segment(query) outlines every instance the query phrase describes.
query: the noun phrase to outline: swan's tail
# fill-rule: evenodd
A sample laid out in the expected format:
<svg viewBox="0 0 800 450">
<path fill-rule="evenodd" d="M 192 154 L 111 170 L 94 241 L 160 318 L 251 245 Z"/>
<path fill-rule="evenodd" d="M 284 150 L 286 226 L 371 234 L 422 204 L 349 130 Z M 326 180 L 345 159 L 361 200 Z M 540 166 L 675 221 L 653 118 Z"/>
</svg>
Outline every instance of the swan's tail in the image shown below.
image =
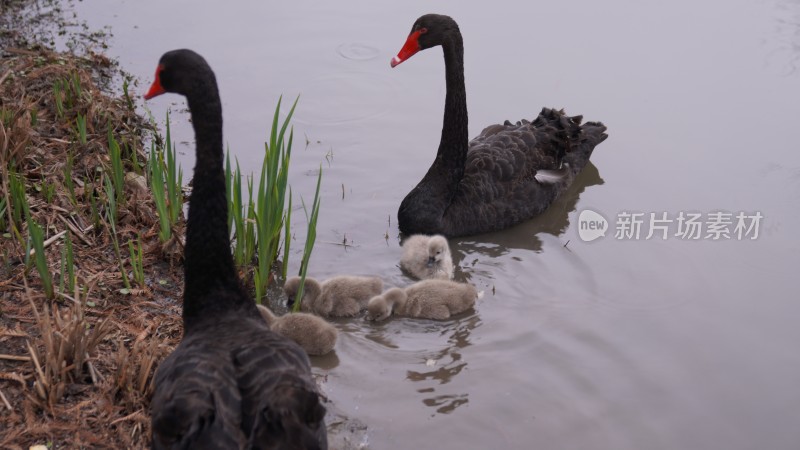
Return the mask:
<svg viewBox="0 0 800 450">
<path fill-rule="evenodd" d="M 573 154 L 564 160 L 569 162 L 576 174 L 581 171 L 588 162 L 595 147 L 608 138 L 608 134 L 605 132 L 607 128 L 602 122 L 587 122 L 581 127 L 581 131 L 577 146 L 573 146 Z"/>
<path fill-rule="evenodd" d="M 546 129 L 551 139 L 551 143 L 557 152 L 556 159 L 560 168 L 567 164 L 570 169 L 576 173 L 580 171 L 588 161 L 595 146 L 604 141 L 608 136 L 605 132 L 607 128 L 601 122 L 588 122 L 582 124 L 583 116 L 567 116 L 563 110 L 557 110 L 553 108 L 543 108 L 538 117 L 534 121 L 532 125 Z"/>
<path fill-rule="evenodd" d="M 606 133 L 607 127 L 601 122 L 586 122 L 582 127 L 582 136 L 581 143 L 590 145 L 590 151 L 597 145 L 601 143 L 608 138 L 608 134 Z"/>
</svg>

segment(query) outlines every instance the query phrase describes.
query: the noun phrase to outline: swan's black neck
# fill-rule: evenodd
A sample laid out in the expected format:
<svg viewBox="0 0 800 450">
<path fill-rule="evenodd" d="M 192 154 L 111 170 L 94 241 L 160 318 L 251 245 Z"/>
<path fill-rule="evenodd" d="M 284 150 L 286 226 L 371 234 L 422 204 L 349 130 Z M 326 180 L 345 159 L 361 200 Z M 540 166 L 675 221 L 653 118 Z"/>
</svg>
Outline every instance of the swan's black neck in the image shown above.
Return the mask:
<svg viewBox="0 0 800 450">
<path fill-rule="evenodd" d="M 404 199 L 398 212 L 398 221 L 402 232 L 406 234 L 427 233 L 444 229 L 443 217 L 457 191 L 459 183 L 463 177 L 468 149 L 468 120 L 464 77 L 463 46 L 462 35 L 455 29 L 446 35 L 442 44 L 446 73 L 446 95 L 444 117 L 440 143 L 436 158 L 426 174 L 420 182 Z"/>
<path fill-rule="evenodd" d="M 468 121 L 464 75 L 463 48 L 463 42 L 460 33 L 456 30 L 448 35 L 442 45 L 445 63 L 446 77 L 446 95 L 443 125 L 440 143 L 437 155 L 437 163 L 445 164 L 456 172 L 456 182 L 461 179 L 465 163 L 468 145 Z"/>
<path fill-rule="evenodd" d="M 193 95 L 187 95 L 196 141 L 196 161 L 193 179 L 193 190 L 190 198 L 185 251 L 185 283 L 183 313 L 185 329 L 196 320 L 214 315 L 211 311 L 222 311 L 230 309 L 249 300 L 242 294 L 231 254 L 227 223 L 227 201 L 223 167 L 222 124 L 222 109 L 214 75 L 201 89 L 197 89 Z"/>
</svg>

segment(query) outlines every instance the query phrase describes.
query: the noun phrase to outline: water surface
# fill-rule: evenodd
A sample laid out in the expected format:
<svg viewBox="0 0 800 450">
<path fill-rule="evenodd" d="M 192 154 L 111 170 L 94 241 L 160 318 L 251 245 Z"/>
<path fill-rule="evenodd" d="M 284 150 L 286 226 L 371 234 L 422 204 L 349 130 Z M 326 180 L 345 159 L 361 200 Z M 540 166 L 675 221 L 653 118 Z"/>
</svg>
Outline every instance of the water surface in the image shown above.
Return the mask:
<svg viewBox="0 0 800 450">
<path fill-rule="evenodd" d="M 396 207 L 432 163 L 439 137 L 444 99 L 444 69 L 440 48 L 424 51 L 393 70 L 388 66 L 418 15 L 434 11 L 454 16 L 463 31 L 471 135 L 492 123 L 534 117 L 542 106 L 554 106 L 607 124 L 610 138 L 599 146 L 577 185 L 541 217 L 504 232 L 452 240 L 458 279 L 474 283 L 486 293 L 473 312 L 445 322 L 395 319 L 379 326 L 357 320 L 337 322 L 341 332 L 335 358 L 315 361 L 317 371 L 327 373 L 326 391 L 341 410 L 369 425 L 368 444 L 375 449 L 460 448 L 627 449 L 795 449 L 800 443 L 800 326 L 800 305 L 793 278 L 799 269 L 800 154 L 796 140 L 800 103 L 800 2 L 787 0 L 501 2 L 466 4 L 454 1 L 237 2 L 83 0 L 75 9 L 93 27 L 111 26 L 110 54 L 142 80 L 137 89 L 143 93 L 162 52 L 186 46 L 203 54 L 216 71 L 223 100 L 226 142 L 244 167 L 259 168 L 268 124 L 277 98 L 301 96 L 296 115 L 291 181 L 295 194 L 311 199 L 318 166 L 323 165 L 322 213 L 310 273 L 322 279 L 338 273 L 376 274 L 395 286 L 409 283 L 400 272 Z M 613 222 L 620 212 L 760 212 L 764 217 L 757 240 L 615 239 L 613 227 L 606 237 L 587 244 L 578 238 L 578 214 L 589 207 Z M 192 165 L 193 137 L 185 113 L 174 116 L 186 173 Z M 185 105 L 174 95 L 147 104 L 157 118 Z M 295 272 L 306 229 L 299 223 L 290 265 Z"/>
</svg>

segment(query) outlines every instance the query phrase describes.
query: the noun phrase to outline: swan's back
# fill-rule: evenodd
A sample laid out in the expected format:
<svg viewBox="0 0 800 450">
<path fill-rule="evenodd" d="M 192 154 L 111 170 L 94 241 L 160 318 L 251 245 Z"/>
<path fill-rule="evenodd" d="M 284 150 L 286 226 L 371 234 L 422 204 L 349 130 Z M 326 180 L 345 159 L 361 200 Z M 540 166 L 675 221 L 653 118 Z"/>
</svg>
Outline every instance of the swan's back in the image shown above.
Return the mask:
<svg viewBox="0 0 800 450">
<path fill-rule="evenodd" d="M 153 412 L 153 449 L 251 448 L 256 449 L 309 449 L 326 448 L 326 430 L 323 419 L 325 412 L 310 376 L 310 365 L 306 354 L 297 344 L 269 330 L 265 323 L 254 310 L 252 317 L 246 317 L 238 311 L 204 322 L 200 332 L 188 332 L 177 349 L 159 366 L 155 382 L 156 388 L 151 405 Z"/>
<path fill-rule="evenodd" d="M 450 316 L 464 312 L 473 307 L 478 295 L 474 285 L 447 280 L 431 279 L 420 281 L 404 289 L 408 299 L 405 306 L 405 314 L 417 317 L 425 317 L 437 319 L 444 319 Z"/>
<path fill-rule="evenodd" d="M 235 371 L 229 359 L 229 352 L 215 340 L 187 338 L 160 364 L 155 376 L 155 391 L 151 403 L 152 415 L 152 449 L 189 449 L 244 448 L 246 438 L 241 428 L 241 396 L 236 379 Z"/>
<path fill-rule="evenodd" d="M 543 212 L 559 194 L 566 190 L 587 163 L 595 146 L 607 138 L 605 125 L 591 121 L 581 126 L 581 117 L 569 117 L 560 111 L 545 108 L 533 122 L 525 121 L 489 126 L 478 136 L 470 142 L 463 177 L 448 209 L 443 226 L 450 228 L 442 231 L 448 236 L 474 234 L 504 228 L 531 218 Z M 536 180 L 537 173 L 560 171 L 556 181 L 544 182 Z"/>
<path fill-rule="evenodd" d="M 324 316 L 352 316 L 358 314 L 361 310 L 365 309 L 370 298 L 381 293 L 383 286 L 383 282 L 380 278 L 371 276 L 361 276 L 339 275 L 328 279 L 321 283 L 322 292 L 315 312 Z"/>
<path fill-rule="evenodd" d="M 271 329 L 275 332 L 291 339 L 295 342 L 299 344 L 308 355 L 324 355 L 332 351 L 335 346 L 338 336 L 338 331 L 334 326 L 318 316 L 306 313 L 298 312 L 296 313 L 288 313 L 276 319 Z"/>
</svg>

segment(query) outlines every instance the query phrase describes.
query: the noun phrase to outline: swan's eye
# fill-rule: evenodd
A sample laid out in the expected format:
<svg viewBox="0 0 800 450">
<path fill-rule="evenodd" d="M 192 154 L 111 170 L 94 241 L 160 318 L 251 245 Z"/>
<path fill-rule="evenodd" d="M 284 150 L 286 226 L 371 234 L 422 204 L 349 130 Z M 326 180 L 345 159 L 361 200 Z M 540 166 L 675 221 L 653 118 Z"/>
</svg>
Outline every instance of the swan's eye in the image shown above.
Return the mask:
<svg viewBox="0 0 800 450">
<path fill-rule="evenodd" d="M 421 28 L 420 27 L 419 32 L 420 34 L 424 34 L 428 32 L 427 28 L 423 28 L 425 27 Z"/>
</svg>

